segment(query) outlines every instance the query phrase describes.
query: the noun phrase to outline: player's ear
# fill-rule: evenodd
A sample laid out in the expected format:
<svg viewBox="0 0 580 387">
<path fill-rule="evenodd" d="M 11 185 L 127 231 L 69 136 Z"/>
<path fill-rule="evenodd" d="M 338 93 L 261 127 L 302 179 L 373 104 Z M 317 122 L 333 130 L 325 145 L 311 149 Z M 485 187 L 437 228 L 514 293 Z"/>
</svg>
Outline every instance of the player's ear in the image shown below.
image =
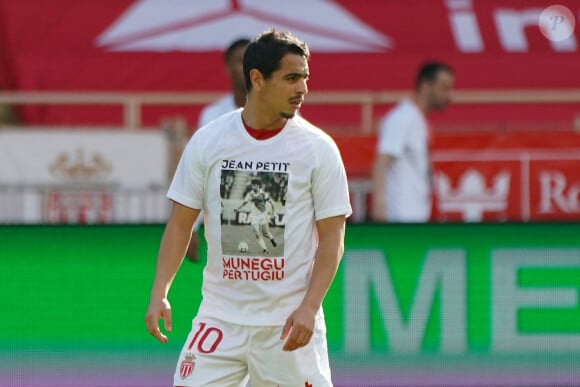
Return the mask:
<svg viewBox="0 0 580 387">
<path fill-rule="evenodd" d="M 264 82 L 264 78 L 261 72 L 257 69 L 254 68 L 250 70 L 250 79 L 252 83 L 252 87 L 255 89 L 259 89 L 263 86 Z"/>
</svg>

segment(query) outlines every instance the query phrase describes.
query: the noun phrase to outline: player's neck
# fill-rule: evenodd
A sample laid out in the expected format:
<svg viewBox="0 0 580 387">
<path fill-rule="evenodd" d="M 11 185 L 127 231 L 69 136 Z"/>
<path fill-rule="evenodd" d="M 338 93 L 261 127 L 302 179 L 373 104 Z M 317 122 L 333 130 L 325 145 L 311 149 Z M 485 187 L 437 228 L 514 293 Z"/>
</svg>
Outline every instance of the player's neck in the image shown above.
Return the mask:
<svg viewBox="0 0 580 387">
<path fill-rule="evenodd" d="M 242 119 L 246 125 L 256 130 L 278 130 L 284 127 L 288 119 L 282 117 L 278 114 L 273 114 L 261 109 L 249 100 L 248 100 L 242 112 Z"/>
<path fill-rule="evenodd" d="M 254 129 L 246 124 L 242 118 L 242 120 L 243 124 L 248 134 L 252 136 L 254 138 L 258 140 L 265 140 L 273 137 L 282 131 L 283 128 L 276 129 L 272 130 L 258 130 Z"/>
<path fill-rule="evenodd" d="M 426 99 L 421 96 L 420 94 L 415 94 L 412 100 L 417 107 L 423 114 L 423 115 L 427 116 L 430 112 L 429 104 L 427 103 Z"/>
</svg>

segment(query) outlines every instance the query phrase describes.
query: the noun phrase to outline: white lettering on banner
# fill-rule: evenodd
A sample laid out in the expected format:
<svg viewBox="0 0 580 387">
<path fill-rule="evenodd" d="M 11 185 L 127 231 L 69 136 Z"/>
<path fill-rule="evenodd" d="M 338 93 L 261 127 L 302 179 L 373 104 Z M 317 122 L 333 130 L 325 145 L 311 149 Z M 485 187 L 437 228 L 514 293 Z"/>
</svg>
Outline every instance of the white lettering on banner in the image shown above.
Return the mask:
<svg viewBox="0 0 580 387">
<path fill-rule="evenodd" d="M 501 9 L 497 10 L 494 16 L 499 38 L 504 49 L 509 52 L 528 52 L 528 41 L 525 34 L 526 27 L 537 27 L 539 30 L 539 19 L 543 9 L 537 8 L 531 8 L 517 11 Z M 576 51 L 577 45 L 574 35 L 571 35 L 568 39 L 557 41 L 550 41 L 552 48 L 558 52 L 567 52 Z"/>
<path fill-rule="evenodd" d="M 466 53 L 475 52 L 482 52 L 484 48 L 484 44 L 482 38 L 478 25 L 476 16 L 472 9 L 472 4 L 471 0 L 447 0 L 446 3 L 451 12 L 449 14 L 449 20 L 455 41 L 456 44 L 461 51 Z"/>
<path fill-rule="evenodd" d="M 492 253 L 492 350 L 498 352 L 540 352 L 557 350 L 562 351 L 580 351 L 580 334 L 568 334 L 564 333 L 542 334 L 520 333 L 518 329 L 518 309 L 523 308 L 541 307 L 556 308 L 578 308 L 578 289 L 552 289 L 546 288 L 524 289 L 518 287 L 518 271 L 525 267 L 539 268 L 568 267 L 576 269 L 580 267 L 580 249 L 496 249 Z"/>
<path fill-rule="evenodd" d="M 542 8 L 529 8 L 518 10 L 500 8 L 494 11 L 494 19 L 497 35 L 503 49 L 508 52 L 529 52 L 529 46 L 525 31 L 529 27 L 536 27 L 540 29 L 539 20 L 542 13 Z M 446 4 L 449 11 L 448 18 L 455 42 L 460 52 L 468 53 L 476 53 L 485 51 L 485 46 L 476 14 L 473 10 L 472 0 L 447 0 Z M 578 46 L 575 36 L 573 34 L 565 40 L 550 40 L 550 44 L 555 52 L 572 52 L 577 50 Z"/>
<path fill-rule="evenodd" d="M 540 204 L 540 213 L 552 213 L 556 212 L 554 206 L 563 212 L 568 213 L 575 213 L 580 212 L 580 182 L 571 185 L 568 189 L 568 193 L 566 195 L 567 181 L 566 176 L 560 172 L 542 172 L 539 177 L 541 189 Z"/>
<path fill-rule="evenodd" d="M 344 317 L 345 325 L 345 352 L 367 352 L 371 350 L 370 325 L 371 312 L 370 307 L 372 298 L 377 300 L 389 343 L 393 352 L 404 353 L 419 353 L 429 318 L 429 314 L 438 290 L 441 298 L 441 351 L 445 353 L 464 353 L 467 347 L 466 310 L 466 273 L 465 252 L 461 250 L 428 250 L 408 318 L 403 317 L 399 307 L 388 265 L 382 252 L 375 250 L 350 250 L 345 254 L 343 266 L 344 274 L 344 294 L 345 300 Z M 376 291 L 371 295 L 371 288 Z"/>
</svg>

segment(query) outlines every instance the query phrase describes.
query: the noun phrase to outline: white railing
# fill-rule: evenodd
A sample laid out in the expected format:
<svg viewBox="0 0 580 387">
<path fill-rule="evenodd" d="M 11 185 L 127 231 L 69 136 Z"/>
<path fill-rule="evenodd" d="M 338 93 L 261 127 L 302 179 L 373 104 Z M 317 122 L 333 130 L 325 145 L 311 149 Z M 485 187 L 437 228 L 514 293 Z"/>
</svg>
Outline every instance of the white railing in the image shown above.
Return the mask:
<svg viewBox="0 0 580 387">
<path fill-rule="evenodd" d="M 21 105 L 83 105 L 88 106 L 111 105 L 120 105 L 123 110 L 123 127 L 130 130 L 142 128 L 142 111 L 144 107 L 153 105 L 160 106 L 200 106 L 214 101 L 223 96 L 223 92 L 91 92 L 27 91 L 25 92 L 0 92 L 0 104 Z M 492 90 L 456 90 L 453 94 L 454 104 L 521 104 L 534 103 L 547 104 L 580 103 L 580 89 L 509 89 L 505 90 L 496 89 Z M 360 109 L 360 129 L 363 134 L 373 133 L 374 123 L 373 113 L 376 106 L 394 103 L 408 95 L 409 91 L 363 91 L 316 91 L 310 92 L 307 98 L 308 104 L 325 106 L 334 105 L 358 105 Z"/>
<path fill-rule="evenodd" d="M 166 197 L 167 187 L 149 187 L 145 189 L 129 189 L 116 186 L 107 186 L 91 183 L 86 183 L 81 185 L 0 185 L 0 224 L 100 224 L 123 223 L 160 223 L 165 222 L 169 213 L 169 203 Z"/>
</svg>

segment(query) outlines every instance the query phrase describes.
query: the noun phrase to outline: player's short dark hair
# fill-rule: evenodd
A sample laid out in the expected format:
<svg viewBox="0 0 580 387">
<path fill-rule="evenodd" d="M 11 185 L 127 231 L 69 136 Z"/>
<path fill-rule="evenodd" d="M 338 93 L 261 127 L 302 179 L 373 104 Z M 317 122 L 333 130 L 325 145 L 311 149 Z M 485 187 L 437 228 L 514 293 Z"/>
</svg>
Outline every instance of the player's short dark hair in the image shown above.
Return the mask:
<svg viewBox="0 0 580 387">
<path fill-rule="evenodd" d="M 449 65 L 443 62 L 437 61 L 427 61 L 420 66 L 416 76 L 415 83 L 415 88 L 418 89 L 425 82 L 431 83 L 435 81 L 437 77 L 440 72 L 448 72 L 453 74 L 453 68 Z"/>
<path fill-rule="evenodd" d="M 239 38 L 230 43 L 230 44 L 226 49 L 224 53 L 224 60 L 226 64 L 230 61 L 233 54 L 235 50 L 239 49 L 237 48 L 245 47 L 250 43 L 250 39 L 246 38 Z"/>
<path fill-rule="evenodd" d="M 250 91 L 252 87 L 250 76 L 250 72 L 253 68 L 259 70 L 266 79 L 270 78 L 273 72 L 277 70 L 281 67 L 281 60 L 286 54 L 290 53 L 299 55 L 308 60 L 310 56 L 308 45 L 288 32 L 281 32 L 272 28 L 259 35 L 250 42 L 245 52 L 243 62 L 244 74 L 247 90 Z"/>
<path fill-rule="evenodd" d="M 251 181 L 251 185 L 261 185 L 261 179 L 257 178 L 253 178 Z"/>
</svg>

